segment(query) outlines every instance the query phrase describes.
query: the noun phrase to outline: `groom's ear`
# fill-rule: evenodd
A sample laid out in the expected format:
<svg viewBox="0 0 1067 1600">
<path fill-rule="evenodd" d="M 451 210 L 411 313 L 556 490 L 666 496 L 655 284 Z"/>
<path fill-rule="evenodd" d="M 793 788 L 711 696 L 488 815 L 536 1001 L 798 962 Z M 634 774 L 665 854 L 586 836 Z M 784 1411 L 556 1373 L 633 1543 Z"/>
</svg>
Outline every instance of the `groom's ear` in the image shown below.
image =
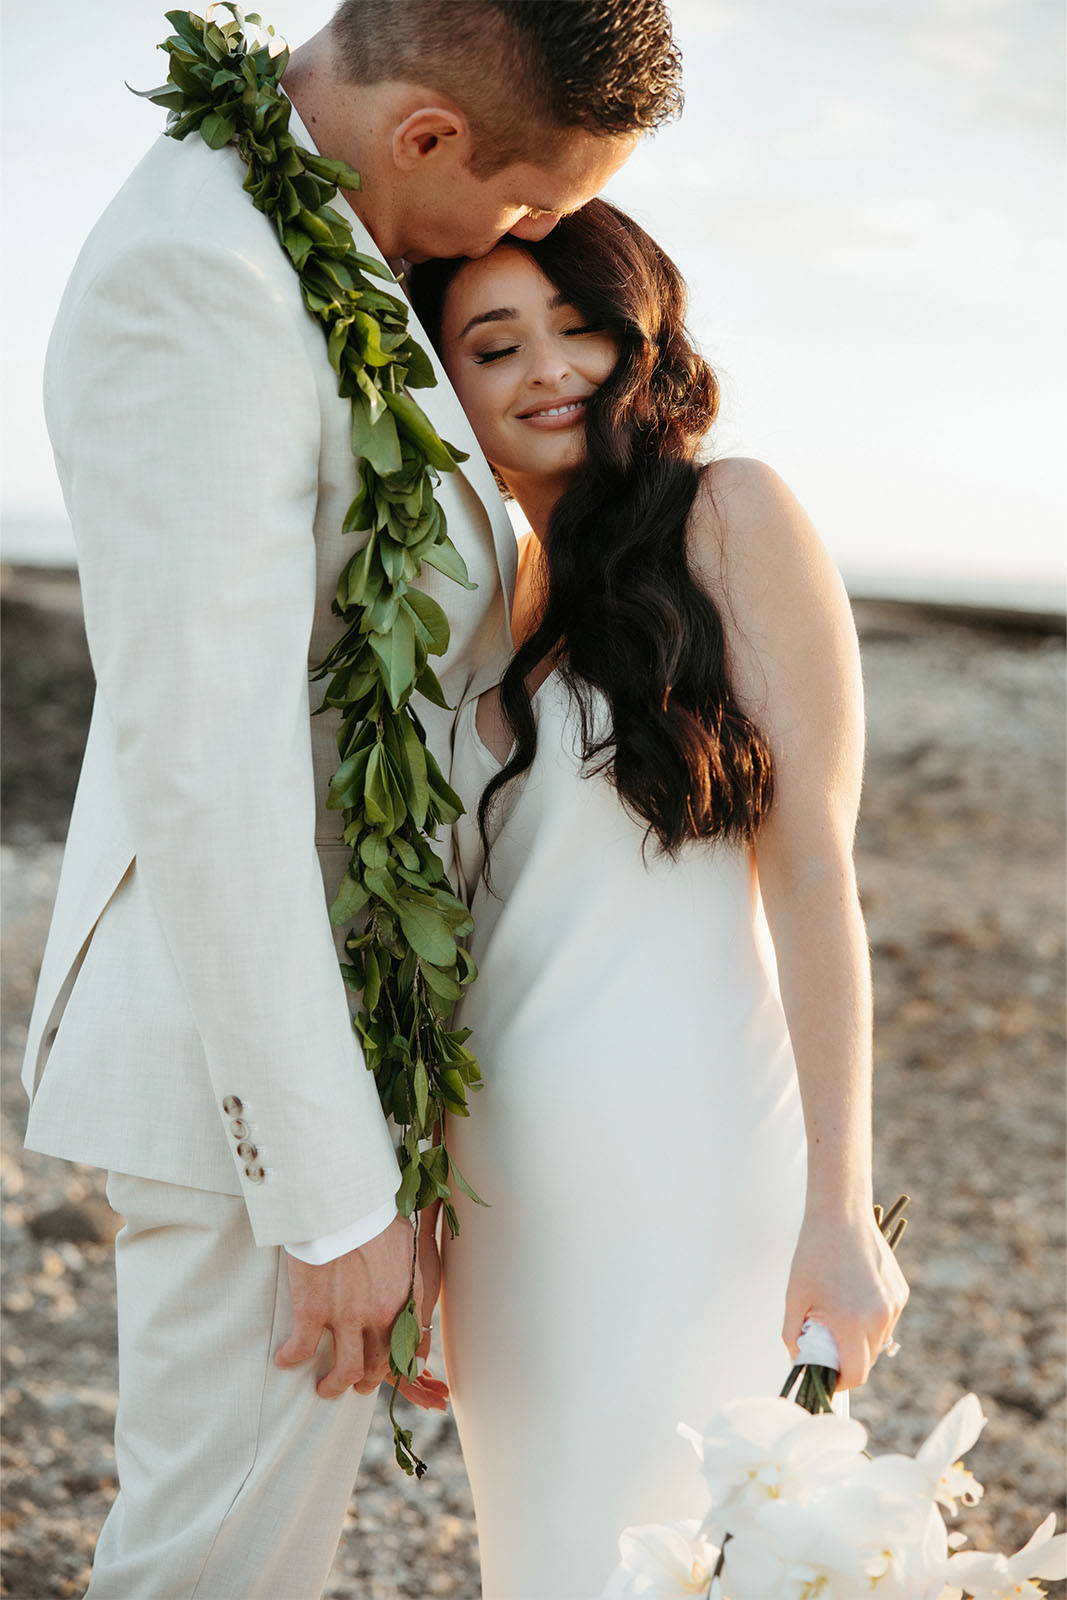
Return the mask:
<svg viewBox="0 0 1067 1600">
<path fill-rule="evenodd" d="M 414 171 L 428 160 L 439 160 L 443 154 L 450 163 L 458 158 L 464 161 L 469 153 L 470 131 L 466 119 L 458 109 L 444 105 L 430 105 L 417 108 L 393 128 L 391 150 L 394 162 L 401 171 Z"/>
</svg>

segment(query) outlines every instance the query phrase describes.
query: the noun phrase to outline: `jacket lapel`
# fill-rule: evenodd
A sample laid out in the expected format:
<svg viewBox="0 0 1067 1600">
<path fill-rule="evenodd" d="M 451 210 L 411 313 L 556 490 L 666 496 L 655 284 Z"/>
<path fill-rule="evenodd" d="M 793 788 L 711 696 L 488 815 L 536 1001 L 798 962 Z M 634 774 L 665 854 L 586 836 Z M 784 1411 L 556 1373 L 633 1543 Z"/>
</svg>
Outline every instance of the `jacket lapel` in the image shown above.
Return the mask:
<svg viewBox="0 0 1067 1600">
<path fill-rule="evenodd" d="M 439 434 L 449 443 L 466 452 L 469 458 L 455 470 L 465 476 L 484 507 L 489 522 L 505 599 L 505 612 L 509 615 L 515 588 L 517 561 L 517 543 L 511 521 L 491 470 L 432 343 L 409 303 L 408 321 L 411 332 L 428 357 L 437 380 L 435 387 L 415 390 L 412 395 L 430 418 Z M 356 249 L 382 259 L 380 249 L 356 212 L 339 189 L 331 204 L 351 226 Z M 294 103 L 290 101 L 290 130 L 295 138 L 312 152 L 320 154 Z M 401 283 L 395 282 L 389 287 L 407 301 Z"/>
</svg>

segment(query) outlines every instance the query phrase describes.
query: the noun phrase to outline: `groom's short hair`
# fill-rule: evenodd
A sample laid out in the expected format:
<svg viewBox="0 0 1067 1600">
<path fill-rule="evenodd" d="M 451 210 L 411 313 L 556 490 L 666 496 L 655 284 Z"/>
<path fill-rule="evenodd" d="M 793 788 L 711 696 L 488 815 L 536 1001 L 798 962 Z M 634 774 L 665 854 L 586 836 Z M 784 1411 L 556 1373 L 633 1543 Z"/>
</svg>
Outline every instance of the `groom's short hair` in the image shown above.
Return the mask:
<svg viewBox="0 0 1067 1600">
<path fill-rule="evenodd" d="M 549 157 L 566 129 L 579 128 L 608 137 L 654 129 L 682 111 L 681 56 L 673 40 L 666 0 L 341 0 L 330 22 L 342 79 L 356 86 L 396 79 L 443 91 L 464 112 L 471 127 L 473 152 L 469 165 L 474 177 L 485 180 L 509 164 Z"/>
</svg>

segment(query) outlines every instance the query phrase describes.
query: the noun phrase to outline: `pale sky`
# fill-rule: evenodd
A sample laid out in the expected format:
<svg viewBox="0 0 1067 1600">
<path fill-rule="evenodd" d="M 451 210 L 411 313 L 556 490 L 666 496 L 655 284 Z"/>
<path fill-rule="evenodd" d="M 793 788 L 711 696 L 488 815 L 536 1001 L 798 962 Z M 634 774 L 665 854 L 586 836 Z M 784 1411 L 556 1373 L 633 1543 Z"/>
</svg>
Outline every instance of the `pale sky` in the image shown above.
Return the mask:
<svg viewBox="0 0 1067 1600">
<path fill-rule="evenodd" d="M 661 241 L 691 285 L 691 327 L 724 386 L 717 451 L 767 460 L 800 496 L 853 590 L 1026 602 L 1062 579 L 1064 378 L 1063 27 L 1060 0 L 675 0 L 672 6 L 686 67 L 687 106 L 681 120 L 647 140 L 605 192 Z M 5 557 L 53 559 L 72 549 L 39 399 L 44 349 L 63 287 L 87 231 L 166 122 L 163 110 L 129 92 L 164 82 L 168 57 L 154 47 L 169 31 L 164 4 L 119 0 L 91 8 L 74 0 L 6 0 L 3 30 L 3 207 L 4 453 L 0 508 Z M 329 19 L 333 0 L 264 0 L 260 12 L 294 48 Z"/>
</svg>

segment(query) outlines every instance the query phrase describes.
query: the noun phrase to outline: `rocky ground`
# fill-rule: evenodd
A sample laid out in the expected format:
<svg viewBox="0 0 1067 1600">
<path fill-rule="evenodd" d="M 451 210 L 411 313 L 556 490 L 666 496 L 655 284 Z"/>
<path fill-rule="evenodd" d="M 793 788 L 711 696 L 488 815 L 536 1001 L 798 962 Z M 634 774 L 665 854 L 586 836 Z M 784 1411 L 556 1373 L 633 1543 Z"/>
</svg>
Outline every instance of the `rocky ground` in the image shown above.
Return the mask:
<svg viewBox="0 0 1067 1600">
<path fill-rule="evenodd" d="M 867 1426 L 873 1450 L 914 1449 L 935 1420 L 966 1390 L 977 1394 L 990 1421 L 966 1461 L 986 1490 L 982 1503 L 956 1521 L 977 1548 L 1017 1549 L 1050 1509 L 1064 1526 L 1064 1026 L 1063 643 L 1054 632 L 1013 628 L 1009 619 L 885 603 L 857 602 L 867 694 L 869 753 L 857 858 L 876 984 L 875 1197 L 887 1203 L 907 1191 L 911 1223 L 898 1252 L 912 1295 L 898 1328 L 902 1349 L 852 1395 L 852 1413 Z M 92 697 L 76 581 L 66 573 L 4 568 L 3 1117 L 3 1561 L 0 1594 L 26 1600 L 82 1595 L 96 1536 L 115 1489 L 112 1442 L 116 1372 L 112 1240 L 116 1221 L 103 1196 L 103 1174 L 21 1150 L 25 1105 L 17 1075 Z M 479 1594 L 472 1503 L 450 1418 L 408 1412 L 433 1471 L 420 1483 L 406 1478 L 393 1463 L 385 1400 L 381 1400 L 326 1600 L 473 1599 Z"/>
</svg>

